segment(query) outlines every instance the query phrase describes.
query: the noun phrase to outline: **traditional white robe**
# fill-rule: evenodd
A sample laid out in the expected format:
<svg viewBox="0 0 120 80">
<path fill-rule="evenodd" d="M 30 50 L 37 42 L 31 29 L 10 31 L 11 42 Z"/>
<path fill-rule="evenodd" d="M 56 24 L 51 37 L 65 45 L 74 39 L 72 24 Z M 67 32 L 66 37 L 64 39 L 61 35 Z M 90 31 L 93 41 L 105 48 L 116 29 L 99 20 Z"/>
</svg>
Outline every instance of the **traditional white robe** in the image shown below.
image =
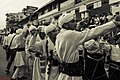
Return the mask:
<svg viewBox="0 0 120 80">
<path fill-rule="evenodd" d="M 58 56 L 59 57 L 61 62 L 72 63 L 77 62 L 79 60 L 79 56 L 78 47 L 79 45 L 84 43 L 84 42 L 89 40 L 93 38 L 95 38 L 100 35 L 104 34 L 109 31 L 113 29 L 114 27 L 115 29 L 115 25 L 112 21 L 110 22 L 105 24 L 98 27 L 94 28 L 93 29 L 80 32 L 70 30 L 62 29 L 61 30 L 59 34 L 57 35 L 56 44 L 55 46 Z M 81 77 L 70 76 L 66 74 L 60 73 L 59 78 L 58 76 L 58 80 L 81 80 Z"/>
<path fill-rule="evenodd" d="M 13 38 L 13 42 L 14 43 L 10 44 L 15 46 L 10 48 L 12 48 L 15 49 L 13 48 L 20 48 L 25 48 L 25 40 L 24 35 L 27 34 L 23 32 L 20 34 L 15 36 L 14 40 Z M 26 57 L 25 51 L 16 51 L 16 57 L 15 55 L 14 65 L 18 67 L 23 66 L 26 64 L 25 59 L 25 55 Z"/>
<path fill-rule="evenodd" d="M 32 74 L 32 80 L 45 80 L 45 74 L 41 73 L 41 69 L 43 66 L 40 65 L 41 62 L 40 57 L 35 57 L 35 60 L 34 60 L 34 65 L 33 65 L 33 74 Z M 44 56 L 44 40 L 42 40 L 40 39 L 39 35 L 33 36 L 31 40 L 31 46 L 30 47 L 32 47 L 31 50 L 36 51 L 36 52 L 40 52 L 43 53 L 43 56 Z M 45 66 L 44 67 L 45 67 Z"/>
<path fill-rule="evenodd" d="M 23 66 L 27 65 L 26 64 L 26 55 L 25 51 L 17 51 L 16 54 L 15 58 L 14 65 L 18 67 Z M 22 39 L 20 45 L 19 43 L 18 48 L 25 48 L 25 39 Z"/>
<path fill-rule="evenodd" d="M 40 58 L 39 57 L 35 57 L 34 63 L 33 66 L 34 70 L 33 68 L 33 73 L 32 80 L 44 80 L 44 76 L 42 76 L 41 71 Z"/>
</svg>

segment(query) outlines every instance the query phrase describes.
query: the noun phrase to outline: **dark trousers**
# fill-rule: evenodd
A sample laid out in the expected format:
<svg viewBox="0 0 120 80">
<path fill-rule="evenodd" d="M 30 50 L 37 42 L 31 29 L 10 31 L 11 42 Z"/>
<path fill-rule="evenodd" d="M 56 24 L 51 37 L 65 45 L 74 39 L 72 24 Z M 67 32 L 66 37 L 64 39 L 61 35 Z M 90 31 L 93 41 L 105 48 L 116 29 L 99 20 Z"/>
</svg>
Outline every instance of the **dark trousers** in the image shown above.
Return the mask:
<svg viewBox="0 0 120 80">
<path fill-rule="evenodd" d="M 109 71 L 109 80 L 120 80 L 120 69 L 119 70 L 115 69 L 114 65 L 112 68 L 110 64 Z M 111 62 L 115 64 L 116 64 L 120 67 L 120 62 L 118 63 L 117 63 Z"/>
<path fill-rule="evenodd" d="M 8 61 L 10 57 L 10 54 L 11 56 L 10 50 L 6 49 L 6 60 Z"/>
<path fill-rule="evenodd" d="M 85 61 L 85 68 L 83 80 L 108 80 L 106 72 L 104 68 L 104 59 L 102 59 L 98 61 L 92 59 L 86 56 Z"/>
<path fill-rule="evenodd" d="M 10 58 L 7 65 L 6 69 L 8 69 L 9 70 L 14 60 L 16 53 L 16 51 L 12 50 L 10 50 Z"/>
</svg>

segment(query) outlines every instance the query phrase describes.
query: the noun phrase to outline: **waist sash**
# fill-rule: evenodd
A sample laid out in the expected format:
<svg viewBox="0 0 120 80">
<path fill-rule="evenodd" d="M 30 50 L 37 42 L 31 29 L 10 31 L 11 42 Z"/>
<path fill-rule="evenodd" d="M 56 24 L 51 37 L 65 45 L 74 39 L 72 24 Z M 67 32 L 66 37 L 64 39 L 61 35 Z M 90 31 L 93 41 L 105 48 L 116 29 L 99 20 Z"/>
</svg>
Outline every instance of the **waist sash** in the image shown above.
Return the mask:
<svg viewBox="0 0 120 80">
<path fill-rule="evenodd" d="M 82 76 L 83 72 L 83 65 L 81 63 L 83 62 L 80 61 L 78 61 L 74 63 L 64 63 L 66 62 L 60 63 L 60 72 L 61 72 L 70 76 Z"/>
</svg>

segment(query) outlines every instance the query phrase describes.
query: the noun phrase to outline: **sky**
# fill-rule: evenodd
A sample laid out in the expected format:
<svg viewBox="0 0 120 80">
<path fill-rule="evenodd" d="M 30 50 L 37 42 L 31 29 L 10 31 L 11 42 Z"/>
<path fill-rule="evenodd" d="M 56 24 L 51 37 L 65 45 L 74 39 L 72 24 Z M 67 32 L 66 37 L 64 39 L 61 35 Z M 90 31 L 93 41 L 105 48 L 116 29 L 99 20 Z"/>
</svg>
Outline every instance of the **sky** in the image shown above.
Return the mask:
<svg viewBox="0 0 120 80">
<path fill-rule="evenodd" d="M 5 19 L 6 21 L 6 17 L 5 14 L 8 13 L 13 13 L 22 12 L 22 9 L 25 8 L 27 7 L 25 6 L 34 6 L 39 8 L 46 4 L 48 2 L 52 0 L 0 0 L 0 29 L 6 28 L 5 27 L 6 23 Z"/>
</svg>

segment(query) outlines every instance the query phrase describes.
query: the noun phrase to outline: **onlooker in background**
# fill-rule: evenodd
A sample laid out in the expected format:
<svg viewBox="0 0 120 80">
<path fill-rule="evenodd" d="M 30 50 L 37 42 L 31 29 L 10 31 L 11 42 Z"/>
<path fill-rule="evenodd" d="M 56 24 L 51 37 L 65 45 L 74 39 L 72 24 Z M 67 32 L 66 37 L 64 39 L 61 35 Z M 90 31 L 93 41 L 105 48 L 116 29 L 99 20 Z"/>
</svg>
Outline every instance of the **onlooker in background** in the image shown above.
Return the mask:
<svg viewBox="0 0 120 80">
<path fill-rule="evenodd" d="M 5 34 L 4 37 L 2 47 L 3 45 L 3 49 L 5 49 L 6 53 L 6 58 L 7 62 L 10 56 L 9 55 L 9 53 L 7 49 L 8 45 L 8 41 L 7 37 L 8 39 L 8 34 Z"/>
<path fill-rule="evenodd" d="M 7 41 L 8 41 L 7 54 L 7 58 L 8 60 L 9 58 L 8 63 L 5 70 L 8 74 L 9 72 L 9 71 L 14 60 L 16 52 L 13 50 L 15 46 L 13 43 L 13 40 L 16 35 L 11 29 L 11 32 L 8 36 Z"/>
</svg>

